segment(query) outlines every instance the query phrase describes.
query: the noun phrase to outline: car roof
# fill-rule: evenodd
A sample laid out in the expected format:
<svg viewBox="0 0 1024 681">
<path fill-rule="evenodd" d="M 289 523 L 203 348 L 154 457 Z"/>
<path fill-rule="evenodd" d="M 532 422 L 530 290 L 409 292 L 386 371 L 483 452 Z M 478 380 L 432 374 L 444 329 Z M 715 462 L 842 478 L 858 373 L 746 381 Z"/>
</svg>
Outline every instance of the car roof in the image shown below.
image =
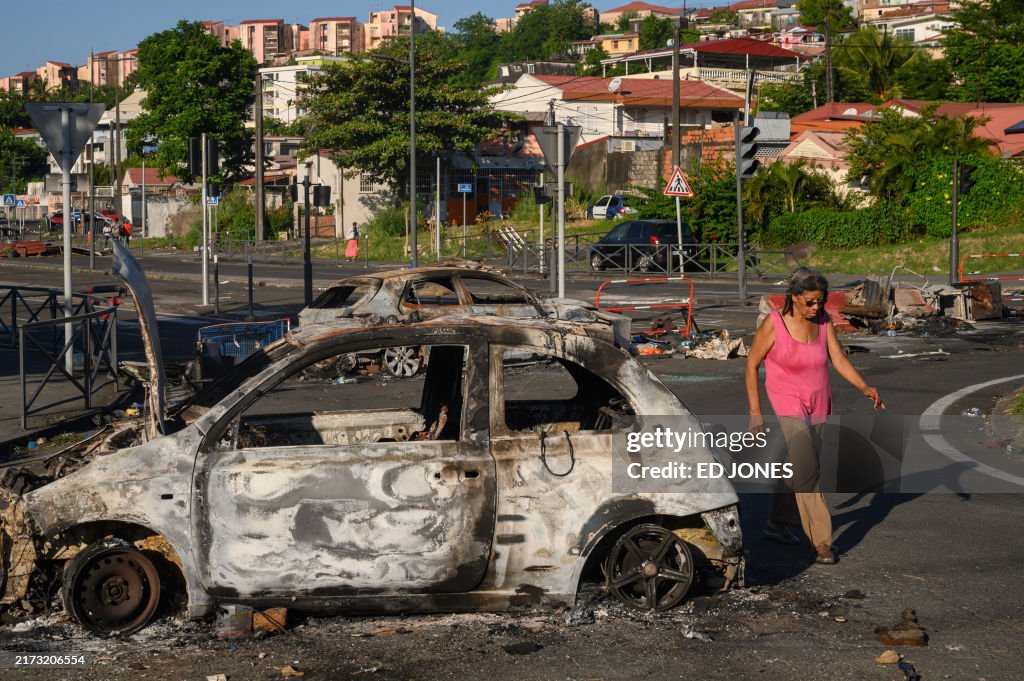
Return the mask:
<svg viewBox="0 0 1024 681">
<path fill-rule="evenodd" d="M 509 318 L 493 315 L 456 313 L 422 320 L 405 320 L 390 324 L 383 324 L 368 318 L 339 319 L 330 323 L 313 323 L 295 327 L 285 336 L 285 340 L 299 346 L 317 343 L 332 338 L 338 338 L 366 331 L 384 332 L 379 337 L 384 338 L 388 329 L 418 330 L 443 329 L 454 335 L 477 335 L 500 336 L 504 329 L 511 332 L 528 328 L 559 334 L 585 337 L 610 346 L 614 346 L 588 333 L 588 329 L 603 329 L 608 325 L 604 322 L 570 321 L 545 318 Z"/>
<path fill-rule="evenodd" d="M 433 266 L 408 269 L 400 269 L 364 274 L 335 281 L 328 285 L 328 288 L 356 283 L 369 280 L 389 280 L 427 278 L 437 276 L 477 276 L 497 280 L 519 286 L 502 274 L 471 267 L 447 266 Z"/>
</svg>

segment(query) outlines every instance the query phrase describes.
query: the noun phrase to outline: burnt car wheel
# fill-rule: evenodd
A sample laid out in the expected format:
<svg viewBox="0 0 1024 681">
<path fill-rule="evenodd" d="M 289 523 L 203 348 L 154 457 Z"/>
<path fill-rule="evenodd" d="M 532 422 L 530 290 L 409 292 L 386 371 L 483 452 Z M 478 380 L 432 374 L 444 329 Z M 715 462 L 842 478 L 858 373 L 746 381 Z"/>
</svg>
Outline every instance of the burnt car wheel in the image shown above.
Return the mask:
<svg viewBox="0 0 1024 681">
<path fill-rule="evenodd" d="M 151 560 L 122 540 L 105 540 L 90 545 L 73 558 L 65 576 L 63 594 L 65 607 L 74 619 L 87 629 L 100 636 L 127 635 L 139 630 L 151 620 L 159 605 L 161 589 L 159 573 Z"/>
<path fill-rule="evenodd" d="M 686 595 L 693 581 L 694 573 L 692 554 L 687 544 L 669 530 L 654 524 L 644 524 L 631 529 L 618 539 L 606 560 L 605 569 L 607 587 L 619 601 L 633 608 L 646 611 L 670 609 L 680 603 Z"/>
<path fill-rule="evenodd" d="M 420 348 L 415 346 L 402 346 L 385 349 L 383 358 L 385 367 L 392 376 L 399 377 L 411 377 L 418 373 L 422 365 L 422 360 L 420 354 Z"/>
</svg>

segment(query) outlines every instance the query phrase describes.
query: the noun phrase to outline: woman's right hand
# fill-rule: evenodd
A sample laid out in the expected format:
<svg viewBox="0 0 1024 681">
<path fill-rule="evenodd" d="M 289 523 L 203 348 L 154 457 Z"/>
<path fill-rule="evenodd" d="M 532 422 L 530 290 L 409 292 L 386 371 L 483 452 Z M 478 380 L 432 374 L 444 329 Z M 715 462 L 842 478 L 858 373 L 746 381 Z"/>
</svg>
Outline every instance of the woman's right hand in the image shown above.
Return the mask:
<svg viewBox="0 0 1024 681">
<path fill-rule="evenodd" d="M 752 414 L 751 413 L 748 428 L 749 433 L 758 433 L 763 432 L 765 423 L 763 415 L 759 414 Z"/>
</svg>

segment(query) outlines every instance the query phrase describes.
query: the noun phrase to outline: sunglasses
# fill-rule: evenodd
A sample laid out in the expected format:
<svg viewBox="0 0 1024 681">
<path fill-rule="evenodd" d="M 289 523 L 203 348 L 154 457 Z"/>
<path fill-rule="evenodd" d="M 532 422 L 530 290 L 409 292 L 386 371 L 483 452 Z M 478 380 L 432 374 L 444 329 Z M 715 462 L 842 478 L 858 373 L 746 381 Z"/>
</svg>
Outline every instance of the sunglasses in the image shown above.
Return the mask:
<svg viewBox="0 0 1024 681">
<path fill-rule="evenodd" d="M 819 298 L 811 300 L 807 300 L 800 298 L 801 302 L 808 308 L 813 307 L 819 307 L 824 306 L 826 302 L 826 298 Z"/>
</svg>

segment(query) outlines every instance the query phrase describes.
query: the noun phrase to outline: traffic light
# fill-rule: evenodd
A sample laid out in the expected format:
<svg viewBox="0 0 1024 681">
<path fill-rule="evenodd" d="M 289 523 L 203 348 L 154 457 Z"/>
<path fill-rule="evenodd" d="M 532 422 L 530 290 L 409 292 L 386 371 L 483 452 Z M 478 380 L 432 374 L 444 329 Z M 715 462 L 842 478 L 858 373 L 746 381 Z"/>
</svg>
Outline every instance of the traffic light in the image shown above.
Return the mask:
<svg viewBox="0 0 1024 681">
<path fill-rule="evenodd" d="M 534 193 L 535 203 L 538 205 L 543 205 L 549 203 L 551 199 L 547 192 L 546 186 L 533 186 L 532 188 Z"/>
<path fill-rule="evenodd" d="M 959 193 L 961 197 L 968 194 L 972 187 L 976 184 L 977 180 L 972 178 L 972 174 L 976 171 L 977 166 L 968 164 L 959 164 Z"/>
<path fill-rule="evenodd" d="M 313 205 L 318 206 L 326 207 L 331 205 L 331 187 L 326 185 L 317 185 L 313 187 L 313 194 L 312 201 Z"/>
<path fill-rule="evenodd" d="M 202 175 L 202 137 L 191 137 L 188 143 L 188 173 L 194 177 Z M 217 140 L 208 136 L 206 139 L 206 153 L 207 165 L 206 172 L 207 176 L 211 176 L 217 173 L 219 165 L 219 146 Z"/>
<path fill-rule="evenodd" d="M 761 132 L 757 126 L 740 126 L 737 144 L 736 157 L 737 173 L 741 179 L 751 179 L 762 164 L 756 157 L 758 146 L 757 140 Z"/>
</svg>

